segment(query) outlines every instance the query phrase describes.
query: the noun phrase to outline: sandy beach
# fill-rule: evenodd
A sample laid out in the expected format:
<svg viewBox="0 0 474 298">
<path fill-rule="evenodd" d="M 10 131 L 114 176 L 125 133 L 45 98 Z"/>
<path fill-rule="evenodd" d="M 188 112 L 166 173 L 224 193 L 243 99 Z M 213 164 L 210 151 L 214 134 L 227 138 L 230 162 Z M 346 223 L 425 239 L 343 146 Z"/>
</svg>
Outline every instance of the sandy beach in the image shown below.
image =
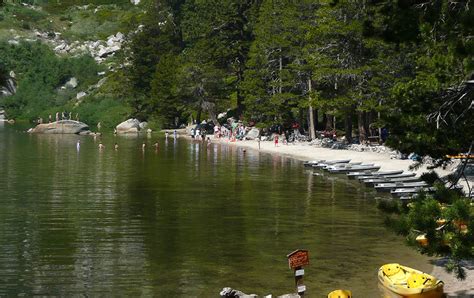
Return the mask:
<svg viewBox="0 0 474 298">
<path fill-rule="evenodd" d="M 260 149 L 257 141 L 252 140 L 238 141 L 232 142 L 227 139 L 218 139 L 209 134 L 210 142 L 231 146 L 235 146 L 251 150 L 255 150 L 266 153 L 283 155 L 304 161 L 321 159 L 325 160 L 344 159 L 367 163 L 373 163 L 381 166 L 381 171 L 388 170 L 402 170 L 409 171 L 414 162 L 410 160 L 391 159 L 390 153 L 362 152 L 321 148 L 311 146 L 307 143 L 289 144 L 280 144 L 276 148 L 273 142 L 267 141 L 260 142 Z M 474 262 L 465 262 L 465 267 L 467 274 L 466 280 L 462 281 L 457 280 L 453 275 L 446 272 L 442 266 L 444 259 L 433 260 L 433 269 L 430 273 L 445 282 L 445 292 L 448 297 L 474 297 Z M 455 168 L 457 164 L 452 164 L 448 168 L 435 170 L 441 177 L 450 174 Z M 418 175 L 428 171 L 427 166 L 423 165 L 424 166 L 412 171 Z"/>
</svg>

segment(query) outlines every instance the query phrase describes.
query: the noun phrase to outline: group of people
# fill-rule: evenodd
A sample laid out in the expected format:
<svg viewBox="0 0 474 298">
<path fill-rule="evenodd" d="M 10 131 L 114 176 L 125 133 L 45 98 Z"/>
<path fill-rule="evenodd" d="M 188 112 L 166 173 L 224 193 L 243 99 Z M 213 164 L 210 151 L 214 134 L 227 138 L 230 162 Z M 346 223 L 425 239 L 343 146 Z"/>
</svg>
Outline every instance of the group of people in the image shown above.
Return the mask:
<svg viewBox="0 0 474 298">
<path fill-rule="evenodd" d="M 98 149 L 101 151 L 105 150 L 105 145 L 104 145 L 101 140 L 98 145 Z M 80 140 L 77 140 L 76 144 L 76 148 L 78 152 L 79 151 L 81 146 L 81 144 Z M 157 140 L 153 145 L 153 146 L 157 152 L 159 149 L 159 143 Z M 145 142 L 143 142 L 141 147 L 143 152 L 144 150 L 145 152 L 147 145 Z M 115 142 L 114 147 L 113 147 L 116 152 L 119 148 L 119 146 L 117 142 Z"/>
<path fill-rule="evenodd" d="M 56 122 L 60 120 L 73 120 L 72 117 L 72 112 L 66 113 L 68 112 L 63 111 L 61 114 L 58 112 L 56 112 L 55 116 L 55 120 Z M 48 119 L 48 123 L 52 123 L 53 121 L 53 119 L 52 114 L 49 114 Z M 39 117 L 37 120 L 37 124 L 41 124 L 44 122 L 42 117 Z M 76 113 L 75 118 L 76 121 L 79 121 L 79 115 L 80 114 Z"/>
<path fill-rule="evenodd" d="M 178 134 L 176 128 L 173 132 L 173 138 L 176 139 L 178 138 Z M 165 139 L 168 140 L 169 136 L 170 135 L 168 131 L 166 131 L 165 134 Z"/>
<path fill-rule="evenodd" d="M 242 140 L 244 137 L 248 129 L 241 121 L 235 121 L 231 123 L 228 129 L 226 126 L 217 126 L 219 125 L 214 126 L 214 137 L 218 139 L 223 138 L 227 138 L 231 141 L 236 141 L 237 139 Z"/>
</svg>

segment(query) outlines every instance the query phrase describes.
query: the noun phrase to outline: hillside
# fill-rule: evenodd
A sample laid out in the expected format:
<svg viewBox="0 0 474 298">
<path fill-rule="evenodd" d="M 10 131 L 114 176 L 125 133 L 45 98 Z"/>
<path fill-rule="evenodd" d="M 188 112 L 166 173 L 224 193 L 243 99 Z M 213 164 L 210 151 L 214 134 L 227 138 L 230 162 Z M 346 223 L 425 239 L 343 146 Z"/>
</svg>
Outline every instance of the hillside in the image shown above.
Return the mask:
<svg viewBox="0 0 474 298">
<path fill-rule="evenodd" d="M 128 1 L 63 1 L 59 4 L 45 1 L 24 1 L 20 4 L 7 2 L 0 7 L 0 81 L 3 86 L 0 99 L 0 105 L 5 107 L 10 118 L 34 121 L 40 118 L 46 119 L 57 112 L 70 112 L 91 125 L 95 125 L 99 120 L 106 127 L 111 127 L 131 113 L 128 103 L 127 93 L 123 91 L 126 83 L 122 71 L 126 63 L 127 41 L 139 28 L 139 21 L 143 14 L 143 8 Z M 14 82 L 15 90 L 7 90 L 7 81 Z"/>
</svg>

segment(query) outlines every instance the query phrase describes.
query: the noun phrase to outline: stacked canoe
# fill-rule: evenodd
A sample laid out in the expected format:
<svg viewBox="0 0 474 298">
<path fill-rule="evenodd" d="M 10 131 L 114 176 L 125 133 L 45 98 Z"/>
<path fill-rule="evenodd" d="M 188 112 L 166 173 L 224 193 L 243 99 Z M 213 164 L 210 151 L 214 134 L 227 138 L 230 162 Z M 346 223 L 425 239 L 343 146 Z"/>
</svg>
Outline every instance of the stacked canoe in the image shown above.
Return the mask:
<svg viewBox="0 0 474 298">
<path fill-rule="evenodd" d="M 403 199 L 409 199 L 416 195 L 421 190 L 428 192 L 432 192 L 434 189 L 425 182 L 420 180 L 414 173 L 408 173 L 401 170 L 383 171 L 379 171 L 381 166 L 359 162 L 353 162 L 349 159 L 343 160 L 318 160 L 308 161 L 303 164 L 307 167 L 311 167 L 314 169 L 321 169 L 333 173 L 345 173 L 349 179 L 356 179 L 368 186 L 374 187 L 377 191 L 384 192 L 390 192 L 393 196 L 402 198 Z M 312 174 L 317 175 L 317 173 Z"/>
</svg>

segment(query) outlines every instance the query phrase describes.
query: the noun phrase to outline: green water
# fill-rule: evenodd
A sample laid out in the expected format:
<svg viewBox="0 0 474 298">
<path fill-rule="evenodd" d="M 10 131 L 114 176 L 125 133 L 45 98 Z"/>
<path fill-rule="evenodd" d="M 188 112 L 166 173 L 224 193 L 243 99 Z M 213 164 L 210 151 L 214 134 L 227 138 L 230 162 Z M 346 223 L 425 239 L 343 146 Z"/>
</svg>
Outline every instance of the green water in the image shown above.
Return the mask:
<svg viewBox="0 0 474 298">
<path fill-rule="evenodd" d="M 102 140 L 106 147 L 101 153 L 97 148 L 98 142 L 94 138 L 63 135 L 30 135 L 8 125 L 0 130 L 0 296 L 27 295 L 52 295 L 192 297 L 217 297 L 222 287 L 229 286 L 250 293 L 278 295 L 294 291 L 293 272 L 289 269 L 285 255 L 298 248 L 309 249 L 311 264 L 304 269 L 308 297 L 322 297 L 331 290 L 341 288 L 351 289 L 356 297 L 378 297 L 376 271 L 383 263 L 398 262 L 424 270 L 430 270 L 426 260 L 403 244 L 403 240 L 383 227 L 383 216 L 376 209 L 372 190 L 342 176 L 329 175 L 313 176 L 296 160 L 220 145 L 207 146 L 182 139 L 165 141 L 164 137 L 139 138 L 104 136 Z M 161 149 L 155 151 L 152 145 L 158 138 Z M 112 150 L 114 142 L 119 143 L 119 151 Z M 75 144 L 79 138 L 82 143 L 78 152 Z M 143 153 L 141 143 L 145 142 L 149 145 Z"/>
</svg>

